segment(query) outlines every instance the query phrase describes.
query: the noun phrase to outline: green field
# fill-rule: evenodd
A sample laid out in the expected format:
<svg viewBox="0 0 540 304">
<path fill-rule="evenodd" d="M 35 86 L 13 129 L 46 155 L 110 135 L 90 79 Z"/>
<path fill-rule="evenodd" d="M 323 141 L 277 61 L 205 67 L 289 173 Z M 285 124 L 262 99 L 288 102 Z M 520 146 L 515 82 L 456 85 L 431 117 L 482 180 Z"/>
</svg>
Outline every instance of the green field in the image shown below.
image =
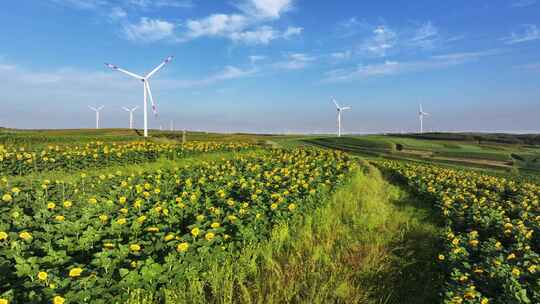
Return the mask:
<svg viewBox="0 0 540 304">
<path fill-rule="evenodd" d="M 540 173 L 540 151 L 537 146 L 524 143 L 507 143 L 482 140 L 479 145 L 478 140 L 466 140 L 460 137 L 450 140 L 442 136 L 425 138 L 394 135 L 390 136 L 371 135 L 367 136 L 349 136 L 338 138 L 323 137 L 319 138 L 305 138 L 306 143 L 323 147 L 329 147 L 368 157 L 377 157 L 449 164 L 460 166 L 482 168 L 507 171 L 518 170 L 533 174 Z"/>
<path fill-rule="evenodd" d="M 5 303 L 411 303 L 540 303 L 540 258 L 540 149 L 534 136 L 463 134 L 381 135 L 333 137 L 327 136 L 235 134 L 188 132 L 184 143 L 182 131 L 152 131 L 146 140 L 137 130 L 115 129 L 89 130 L 0 130 L 0 302 Z"/>
</svg>

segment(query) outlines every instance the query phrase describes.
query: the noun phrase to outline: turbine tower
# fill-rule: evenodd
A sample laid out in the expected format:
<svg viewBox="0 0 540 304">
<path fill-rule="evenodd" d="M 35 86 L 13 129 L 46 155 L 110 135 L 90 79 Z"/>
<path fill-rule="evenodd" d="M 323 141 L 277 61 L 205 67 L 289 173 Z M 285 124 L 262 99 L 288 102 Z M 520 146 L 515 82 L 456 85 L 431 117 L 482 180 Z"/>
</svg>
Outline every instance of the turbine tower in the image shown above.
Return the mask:
<svg viewBox="0 0 540 304">
<path fill-rule="evenodd" d="M 337 122 L 338 132 L 337 130 L 338 137 L 341 137 L 341 116 L 343 111 L 351 109 L 351 106 L 341 107 L 333 97 L 332 100 L 334 103 L 336 107 L 337 111 Z"/>
<path fill-rule="evenodd" d="M 152 97 L 152 95 L 149 83 L 149 79 L 163 67 L 173 59 L 173 56 L 169 56 L 160 64 L 150 72 L 144 76 L 144 77 L 128 71 L 120 68 L 114 65 L 106 63 L 105 65 L 110 68 L 126 74 L 139 80 L 142 81 L 144 94 L 143 95 L 144 127 L 144 137 L 148 137 L 148 130 L 147 107 L 147 98 L 149 98 L 152 105 L 152 108 L 154 115 L 157 115 L 157 108 Z"/>
<path fill-rule="evenodd" d="M 129 128 L 132 129 L 133 129 L 133 112 L 138 109 L 138 106 L 133 107 L 135 108 L 130 109 L 126 107 L 122 107 L 125 111 L 129 112 Z"/>
<path fill-rule="evenodd" d="M 419 108 L 419 112 L 420 128 L 420 132 L 422 135 L 423 131 L 423 120 L 424 116 L 430 116 L 430 114 L 423 111 L 422 105 L 420 103 Z"/>
<path fill-rule="evenodd" d="M 96 129 L 99 129 L 99 120 L 100 116 L 99 113 L 104 107 L 103 105 L 97 108 L 91 107 L 93 106 L 88 106 L 90 109 L 96 112 Z"/>
</svg>

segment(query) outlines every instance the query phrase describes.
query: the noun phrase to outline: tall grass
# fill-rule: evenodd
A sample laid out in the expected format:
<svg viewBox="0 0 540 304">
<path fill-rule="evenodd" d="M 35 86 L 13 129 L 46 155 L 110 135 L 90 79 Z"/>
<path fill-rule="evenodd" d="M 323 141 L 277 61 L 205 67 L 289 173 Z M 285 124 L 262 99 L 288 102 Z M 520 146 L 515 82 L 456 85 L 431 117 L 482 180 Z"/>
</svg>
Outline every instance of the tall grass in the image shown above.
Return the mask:
<svg viewBox="0 0 540 304">
<path fill-rule="evenodd" d="M 182 278 L 165 289 L 157 292 L 140 290 L 131 292 L 131 303 L 153 303 L 159 301 L 170 303 L 433 303 L 437 293 L 436 273 L 433 269 L 437 228 L 427 220 L 429 213 L 410 198 L 402 189 L 386 182 L 378 170 L 368 165 L 364 165 L 365 170 L 356 174 L 346 185 L 320 203 L 320 207 L 313 212 L 291 222 L 278 225 L 274 230 L 269 240 L 263 243 L 247 245 L 242 251 L 236 254 L 221 253 L 201 256 L 200 263 L 186 264 L 187 269 Z"/>
</svg>

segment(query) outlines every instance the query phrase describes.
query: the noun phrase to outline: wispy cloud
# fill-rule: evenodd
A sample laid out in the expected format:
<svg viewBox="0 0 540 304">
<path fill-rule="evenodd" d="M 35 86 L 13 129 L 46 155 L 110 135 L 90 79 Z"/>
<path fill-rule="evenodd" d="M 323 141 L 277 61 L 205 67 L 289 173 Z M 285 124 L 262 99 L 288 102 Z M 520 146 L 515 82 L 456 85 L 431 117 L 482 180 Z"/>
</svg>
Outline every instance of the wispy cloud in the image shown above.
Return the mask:
<svg viewBox="0 0 540 304">
<path fill-rule="evenodd" d="M 192 8 L 194 5 L 193 1 L 189 0 L 127 0 L 127 4 L 132 6 L 136 6 L 145 9 L 154 9 L 166 7 L 179 8 Z"/>
<path fill-rule="evenodd" d="M 203 87 L 215 84 L 224 81 L 236 79 L 244 78 L 256 75 L 258 69 L 253 67 L 248 69 L 244 69 L 239 67 L 233 66 L 227 66 L 222 70 L 217 72 L 204 78 L 195 80 L 183 80 L 163 81 L 163 85 L 172 88 L 190 88 Z"/>
<path fill-rule="evenodd" d="M 110 12 L 109 15 L 110 18 L 114 21 L 122 20 L 126 18 L 127 16 L 127 12 L 123 9 L 120 7 L 113 7 Z"/>
<path fill-rule="evenodd" d="M 249 59 L 252 64 L 253 64 L 266 59 L 266 56 L 258 55 L 253 55 L 249 56 Z"/>
<path fill-rule="evenodd" d="M 276 39 L 291 39 L 302 34 L 303 27 L 288 26 L 284 29 L 275 28 L 267 23 L 278 19 L 293 8 L 293 0 L 238 0 L 232 4 L 239 12 L 227 14 L 216 13 L 197 19 L 189 19 L 181 24 L 166 18 L 143 16 L 136 21 L 132 20 L 131 15 L 141 16 L 145 11 L 167 7 L 174 8 L 190 8 L 195 5 L 193 0 L 59 0 L 48 0 L 60 4 L 66 5 L 80 9 L 93 9 L 110 20 L 120 25 L 125 38 L 132 41 L 143 42 L 154 42 L 164 40 L 172 42 L 184 42 L 203 37 L 214 37 L 225 38 L 237 44 L 256 45 L 266 45 Z"/>
<path fill-rule="evenodd" d="M 379 57 L 383 57 L 387 55 L 388 51 L 395 47 L 397 42 L 397 33 L 388 27 L 383 25 L 378 25 L 372 32 L 372 36 L 366 39 L 360 44 L 359 49 L 362 52 L 366 52 L 372 55 Z"/>
<path fill-rule="evenodd" d="M 439 32 L 438 28 L 433 25 L 430 20 L 416 29 L 414 35 L 410 38 L 409 42 L 411 46 L 418 47 L 424 49 L 433 49 L 440 38 Z"/>
<path fill-rule="evenodd" d="M 520 32 L 513 32 L 507 37 L 502 38 L 501 41 L 502 40 L 507 44 L 516 44 L 540 39 L 540 31 L 536 25 L 532 24 L 527 24 L 522 26 L 523 30 Z"/>
<path fill-rule="evenodd" d="M 338 52 L 334 52 L 329 55 L 330 57 L 331 58 L 335 60 L 345 60 L 350 59 L 352 55 L 352 51 L 348 50 L 346 51 Z"/>
<path fill-rule="evenodd" d="M 201 19 L 191 19 L 186 22 L 186 26 L 187 30 L 185 34 L 186 38 L 196 38 L 204 36 L 226 36 L 244 29 L 249 24 L 249 20 L 244 15 L 236 14 L 213 14 L 209 16 Z"/>
<path fill-rule="evenodd" d="M 514 67 L 516 69 L 530 71 L 540 71 L 540 62 L 538 63 L 532 63 L 523 65 L 519 65 Z"/>
<path fill-rule="evenodd" d="M 386 23 L 370 24 L 364 21 L 360 21 L 356 18 L 350 18 L 337 24 L 338 32 L 338 36 L 342 38 L 354 36 L 356 40 L 361 40 L 355 46 L 351 46 L 349 50 L 352 51 L 352 56 L 371 57 L 377 57 L 381 58 L 408 52 L 431 51 L 439 49 L 452 42 L 458 41 L 463 39 L 464 35 L 458 35 L 450 36 L 439 29 L 432 21 L 428 21 L 410 26 L 400 27 L 394 27 Z"/>
<path fill-rule="evenodd" d="M 360 21 L 355 17 L 350 18 L 342 21 L 337 24 L 337 35 L 341 38 L 346 38 L 354 36 L 366 30 L 369 26 L 366 22 Z"/>
<path fill-rule="evenodd" d="M 5 84 L 7 89 L 18 93 L 24 87 L 24 92 L 30 96 L 49 96 L 51 91 L 57 96 L 64 96 L 61 98 L 87 100 L 99 96 L 108 98 L 118 96 L 131 96 L 138 86 L 137 82 L 131 80 L 118 73 L 114 73 L 107 70 L 99 71 L 88 71 L 66 67 L 46 72 L 25 69 L 16 65 L 0 63 L 0 71 L 10 71 L 9 75 L 0 74 L 0 81 Z M 234 66 L 227 66 L 222 69 L 203 78 L 191 80 L 158 77 L 153 82 L 153 87 L 163 91 L 185 88 L 190 88 L 210 86 L 225 81 L 253 76 L 259 71 L 255 67 L 245 68 Z"/>
<path fill-rule="evenodd" d="M 190 0 L 49 0 L 60 5 L 72 7 L 78 9 L 97 9 L 109 7 L 117 7 L 137 9 L 156 9 L 165 7 L 182 8 L 190 8 L 194 6 L 193 2 Z"/>
<path fill-rule="evenodd" d="M 387 76 L 421 71 L 445 68 L 478 60 L 483 57 L 501 54 L 501 50 L 487 50 L 487 51 L 455 53 L 433 56 L 423 60 L 398 62 L 400 61 L 386 61 L 379 63 L 363 65 L 359 65 L 354 68 L 338 69 L 327 72 L 322 82 L 329 83 L 350 82 L 375 77 Z"/>
<path fill-rule="evenodd" d="M 104 0 L 50 0 L 53 2 L 62 5 L 72 7 L 79 9 L 96 9 L 98 8 L 109 4 L 108 1 Z"/>
<path fill-rule="evenodd" d="M 256 18 L 263 18 L 278 19 L 284 13 L 292 9 L 293 4 L 293 0 L 247 0 L 238 4 L 238 7 L 247 15 L 252 16 Z"/>
<path fill-rule="evenodd" d="M 515 0 L 517 1 L 513 1 L 511 4 L 512 7 L 521 8 L 531 6 L 537 3 L 537 0 Z"/>
<path fill-rule="evenodd" d="M 273 66 L 275 68 L 289 70 L 296 70 L 305 68 L 311 63 L 316 60 L 316 57 L 303 53 L 291 53 L 285 55 L 285 60 L 274 63 Z"/>
<path fill-rule="evenodd" d="M 173 38 L 176 25 L 167 21 L 163 20 L 155 19 L 151 19 L 144 17 L 139 20 L 139 22 L 134 24 L 130 23 L 125 23 L 123 28 L 125 36 L 130 40 L 134 41 L 143 42 L 152 42 L 162 40 L 168 38 Z"/>
<path fill-rule="evenodd" d="M 186 21 L 186 30 L 180 39 L 184 41 L 201 37 L 220 37 L 228 39 L 236 43 L 251 45 L 267 44 L 276 39 L 289 39 L 302 33 L 303 28 L 290 26 L 285 30 L 281 31 L 267 25 L 253 26 L 259 22 L 245 15 L 239 14 L 214 14 L 201 19 L 191 20 Z"/>
</svg>

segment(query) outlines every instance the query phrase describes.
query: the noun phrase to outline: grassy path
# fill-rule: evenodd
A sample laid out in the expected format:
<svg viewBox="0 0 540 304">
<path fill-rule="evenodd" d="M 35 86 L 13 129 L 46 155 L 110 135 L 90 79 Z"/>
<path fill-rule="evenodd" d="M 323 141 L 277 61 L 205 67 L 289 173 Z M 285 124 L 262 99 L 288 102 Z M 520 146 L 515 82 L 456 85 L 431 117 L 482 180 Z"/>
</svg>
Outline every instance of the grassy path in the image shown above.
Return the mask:
<svg viewBox="0 0 540 304">
<path fill-rule="evenodd" d="M 359 172 L 343 187 L 333 194 L 314 212 L 294 222 L 285 223 L 275 228 L 269 241 L 248 246 L 240 255 L 205 260 L 196 275 L 162 292 L 168 303 L 437 303 L 438 280 L 434 262 L 437 251 L 435 247 L 438 230 L 428 207 L 401 188 L 385 179 L 376 168 L 366 165 L 364 172 Z M 156 299 L 146 291 L 133 293 L 132 303 L 153 303 Z"/>
</svg>

